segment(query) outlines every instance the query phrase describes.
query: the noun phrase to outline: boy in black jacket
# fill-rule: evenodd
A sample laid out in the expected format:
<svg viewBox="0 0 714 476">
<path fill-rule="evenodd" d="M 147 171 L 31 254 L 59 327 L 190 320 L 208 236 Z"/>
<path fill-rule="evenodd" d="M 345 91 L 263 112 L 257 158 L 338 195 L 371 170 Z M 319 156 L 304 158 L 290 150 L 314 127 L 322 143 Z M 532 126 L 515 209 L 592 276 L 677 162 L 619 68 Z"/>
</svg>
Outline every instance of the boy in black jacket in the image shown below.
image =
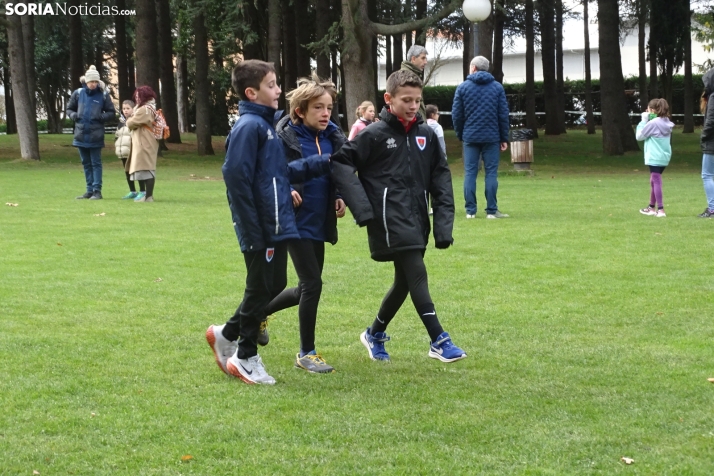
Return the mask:
<svg viewBox="0 0 714 476">
<path fill-rule="evenodd" d="M 296 226 L 289 183 L 302 182 L 330 172 L 329 155 L 317 155 L 287 163 L 283 146 L 273 126 L 277 113 L 278 100 L 281 93 L 272 64 L 256 60 L 248 60 L 237 65 L 232 74 L 232 86 L 241 99 L 239 106 L 240 115 L 226 141 L 226 157 L 222 169 L 235 230 L 245 259 L 247 274 L 243 300 L 232 318 L 222 326 L 211 325 L 205 334 L 221 370 L 247 383 L 275 384 L 274 378 L 268 375 L 257 351 L 257 341 L 260 323 L 265 317 L 265 307 L 287 286 L 287 241 L 301 238 Z"/>
<path fill-rule="evenodd" d="M 388 108 L 383 109 L 380 115 L 381 121 L 370 125 L 332 157 L 334 180 L 358 225 L 367 226 L 371 257 L 377 261 L 393 261 L 395 270 L 394 283 L 383 300 L 373 324 L 362 333 L 360 338 L 373 360 L 389 361 L 389 356 L 383 344 L 390 339 L 384 331 L 409 294 L 416 309 L 430 336 L 431 345 L 428 356 L 446 362 L 452 362 L 466 357 L 466 353 L 455 345 L 441 326 L 429 293 L 426 268 L 423 259 L 431 226 L 429 218 L 429 197 L 433 206 L 435 244 L 438 249 L 448 248 L 453 242 L 452 233 L 454 214 L 454 202 L 450 170 L 433 130 L 424 123 L 418 112 L 421 100 L 422 81 L 410 71 L 399 70 L 388 77 L 385 98 Z"/>
</svg>

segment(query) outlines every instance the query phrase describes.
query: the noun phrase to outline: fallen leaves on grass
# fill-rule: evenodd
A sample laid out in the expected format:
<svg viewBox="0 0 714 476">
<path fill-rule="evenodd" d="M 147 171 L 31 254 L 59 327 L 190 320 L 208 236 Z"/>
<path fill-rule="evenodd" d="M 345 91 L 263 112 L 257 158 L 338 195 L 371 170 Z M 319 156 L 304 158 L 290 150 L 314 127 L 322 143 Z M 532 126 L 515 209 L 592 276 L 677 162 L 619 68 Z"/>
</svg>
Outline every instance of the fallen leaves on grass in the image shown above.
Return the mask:
<svg viewBox="0 0 714 476">
<path fill-rule="evenodd" d="M 35 475 L 40 475 L 40 472 L 36 470 L 35 471 L 34 469 L 32 474 Z"/>
<path fill-rule="evenodd" d="M 154 282 L 161 282 L 163 281 L 162 278 L 158 277 L 160 278 L 155 279 Z"/>
<path fill-rule="evenodd" d="M 621 459 L 626 465 L 630 465 L 634 463 L 635 462 L 634 459 L 627 457 L 623 456 Z"/>
<path fill-rule="evenodd" d="M 185 463 L 189 462 L 194 459 L 192 455 L 188 454 L 186 455 L 184 455 L 181 457 L 181 461 Z"/>
<path fill-rule="evenodd" d="M 17 207 L 20 205 L 17 203 L 6 202 L 6 205 L 9 206 L 13 207 Z"/>
<path fill-rule="evenodd" d="M 709 382 L 714 384 L 714 378 L 708 378 L 708 380 Z"/>
<path fill-rule="evenodd" d="M 105 212 L 101 212 L 103 213 L 95 214 L 93 215 L 98 217 L 100 216 L 102 217 L 106 215 L 106 213 Z"/>
<path fill-rule="evenodd" d="M 64 246 L 59 242 L 57 242 L 58 247 L 59 246 Z"/>
</svg>

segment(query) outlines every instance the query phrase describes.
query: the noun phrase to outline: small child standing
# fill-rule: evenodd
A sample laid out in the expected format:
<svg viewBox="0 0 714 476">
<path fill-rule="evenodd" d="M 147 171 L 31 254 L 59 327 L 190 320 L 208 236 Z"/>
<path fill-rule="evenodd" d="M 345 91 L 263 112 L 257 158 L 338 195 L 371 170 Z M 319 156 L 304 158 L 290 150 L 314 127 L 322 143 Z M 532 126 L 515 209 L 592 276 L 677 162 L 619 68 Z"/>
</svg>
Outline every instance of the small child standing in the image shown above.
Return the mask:
<svg viewBox="0 0 714 476">
<path fill-rule="evenodd" d="M 439 143 L 444 154 L 446 157 L 446 148 L 444 136 L 444 132 L 442 126 L 438 123 L 439 115 L 438 106 L 429 104 L 425 107 L 426 114 L 426 124 L 433 129 L 439 141 Z"/>
<path fill-rule="evenodd" d="M 120 158 L 125 169 L 125 173 L 130 192 L 121 199 L 134 199 L 139 195 L 136 191 L 135 182 L 130 178 L 130 174 L 126 170 L 126 161 L 130 158 L 131 150 L 131 130 L 126 125 L 126 120 L 132 116 L 135 103 L 129 99 L 122 102 L 122 113 L 120 116 L 120 125 L 115 133 L 115 152 L 118 158 Z M 145 189 L 145 183 L 140 183 L 140 189 L 143 195 Z"/>
<path fill-rule="evenodd" d="M 670 161 L 672 153 L 670 140 L 674 125 L 669 119 L 669 107 L 667 101 L 663 99 L 654 99 L 649 102 L 647 111 L 642 113 L 642 121 L 637 125 L 636 137 L 638 141 L 644 141 L 644 154 L 645 164 L 649 166 L 651 191 L 649 205 L 639 211 L 645 215 L 659 217 L 666 217 L 664 209 L 662 189 L 662 173 Z"/>
<path fill-rule="evenodd" d="M 391 339 L 386 334 L 387 327 L 409 295 L 418 314 L 429 335 L 431 344 L 428 356 L 443 362 L 452 362 L 466 357 L 466 353 L 455 345 L 440 324 L 429 290 L 426 266 L 423 259 L 431 227 L 429 216 L 429 196 L 433 198 L 434 219 L 433 224 L 435 244 L 437 249 L 447 249 L 453 242 L 454 198 L 450 171 L 435 134 L 418 114 L 422 93 L 422 81 L 412 72 L 400 69 L 388 77 L 384 98 L 387 106 L 381 113 L 381 121 L 366 129 L 332 156 L 334 181 L 358 224 L 367 228 L 371 256 L 376 262 L 392 261 L 394 265 L 394 282 L 384 298 L 374 321 L 360 336 L 360 340 L 367 349 L 371 360 L 390 361 L 383 343 Z"/>
</svg>

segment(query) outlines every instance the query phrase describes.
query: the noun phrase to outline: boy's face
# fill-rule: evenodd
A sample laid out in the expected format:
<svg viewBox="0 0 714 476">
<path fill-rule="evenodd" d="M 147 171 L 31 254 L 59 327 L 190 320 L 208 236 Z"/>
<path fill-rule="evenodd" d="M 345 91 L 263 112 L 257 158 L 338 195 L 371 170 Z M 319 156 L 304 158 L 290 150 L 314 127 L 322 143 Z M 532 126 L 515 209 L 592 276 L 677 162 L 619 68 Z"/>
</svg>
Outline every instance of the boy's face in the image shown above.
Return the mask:
<svg viewBox="0 0 714 476">
<path fill-rule="evenodd" d="M 394 95 L 387 93 L 384 96 L 385 101 L 390 107 L 391 112 L 399 118 L 410 122 L 415 116 L 419 109 L 421 98 L 422 89 L 414 86 L 404 86 L 398 88 Z"/>
<path fill-rule="evenodd" d="M 277 84 L 275 72 L 268 72 L 261 81 L 259 89 L 251 88 L 253 87 L 246 88 L 245 93 L 246 98 L 252 102 L 277 109 L 280 95 L 282 91 Z"/>
<path fill-rule="evenodd" d="M 133 112 L 133 108 L 129 105 L 127 104 L 123 104 L 122 109 L 122 111 L 125 117 L 127 117 L 131 116 Z"/>
<path fill-rule="evenodd" d="M 302 111 L 299 107 L 295 111 L 305 125 L 315 130 L 321 131 L 326 129 L 329 123 L 333 108 L 333 101 L 331 96 L 328 92 L 322 95 L 322 96 L 311 99 L 308 104 L 307 111 Z"/>
</svg>

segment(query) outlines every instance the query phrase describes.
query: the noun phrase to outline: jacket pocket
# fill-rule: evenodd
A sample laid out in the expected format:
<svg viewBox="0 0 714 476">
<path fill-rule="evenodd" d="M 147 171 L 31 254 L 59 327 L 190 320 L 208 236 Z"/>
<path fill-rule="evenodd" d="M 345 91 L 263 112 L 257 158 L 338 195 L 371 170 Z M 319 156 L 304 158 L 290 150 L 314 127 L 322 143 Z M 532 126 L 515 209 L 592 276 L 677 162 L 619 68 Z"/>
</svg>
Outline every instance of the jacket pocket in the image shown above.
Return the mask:
<svg viewBox="0 0 714 476">
<path fill-rule="evenodd" d="M 383 224 L 384 228 L 387 247 L 390 247 L 389 230 L 387 224 L 387 198 L 388 188 L 385 188 L 383 195 L 382 214 Z"/>
<path fill-rule="evenodd" d="M 279 206 L 277 186 L 276 179 L 277 178 L 273 177 L 272 182 L 273 183 L 274 199 L 275 234 L 279 234 L 280 227 L 279 222 Z"/>
</svg>

